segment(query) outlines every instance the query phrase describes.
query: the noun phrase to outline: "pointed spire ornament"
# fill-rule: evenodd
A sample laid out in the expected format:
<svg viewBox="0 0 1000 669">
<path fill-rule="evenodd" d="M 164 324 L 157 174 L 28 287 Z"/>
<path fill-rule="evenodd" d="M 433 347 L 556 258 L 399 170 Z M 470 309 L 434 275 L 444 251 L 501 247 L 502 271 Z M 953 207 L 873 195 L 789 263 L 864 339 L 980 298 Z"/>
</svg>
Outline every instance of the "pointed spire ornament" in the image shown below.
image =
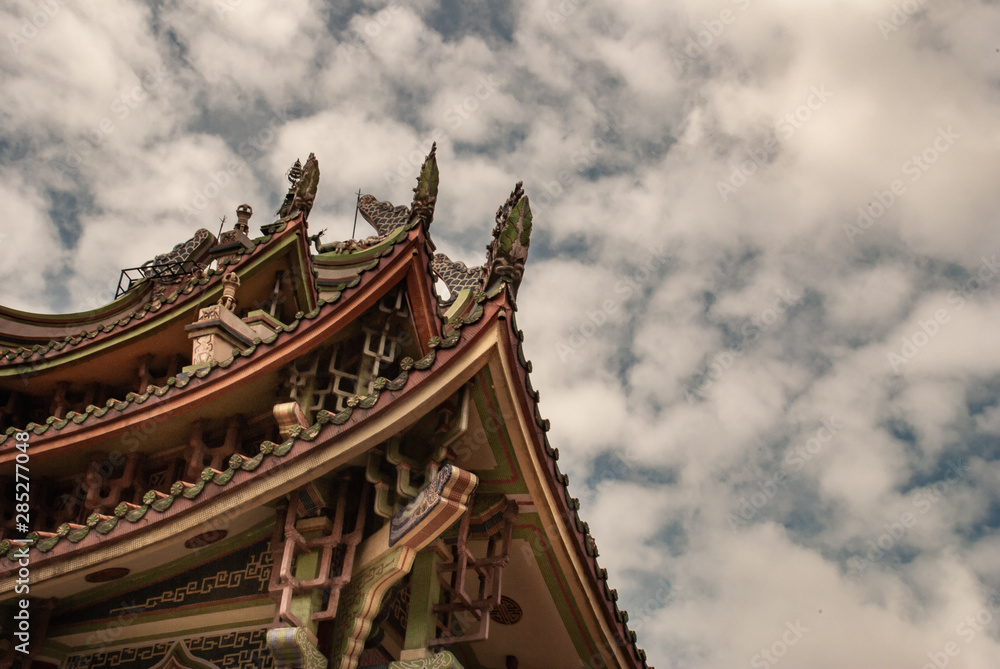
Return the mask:
<svg viewBox="0 0 1000 669">
<path fill-rule="evenodd" d="M 488 244 L 483 286 L 487 292 L 499 282 L 505 283 L 511 291 L 512 298 L 516 295 L 523 273 L 529 247 L 532 218 L 528 199 L 524 194 L 520 180 L 505 203 L 497 211 L 492 243 Z"/>
<path fill-rule="evenodd" d="M 418 178 L 416 186 L 413 190 L 414 196 L 410 209 L 410 217 L 419 217 L 425 226 L 429 226 L 432 221 L 437 197 L 439 181 L 439 173 L 436 158 L 436 141 L 432 147 L 423 164 Z"/>
</svg>

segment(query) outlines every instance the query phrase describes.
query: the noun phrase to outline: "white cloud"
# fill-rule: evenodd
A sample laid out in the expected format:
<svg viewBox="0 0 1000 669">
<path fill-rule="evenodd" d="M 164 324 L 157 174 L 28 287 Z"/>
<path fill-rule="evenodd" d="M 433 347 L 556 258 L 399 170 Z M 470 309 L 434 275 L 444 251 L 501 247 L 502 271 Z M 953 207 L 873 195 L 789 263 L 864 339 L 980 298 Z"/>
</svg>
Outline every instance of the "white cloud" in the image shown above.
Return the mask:
<svg viewBox="0 0 1000 669">
<path fill-rule="evenodd" d="M 357 15 L 303 0 L 280 6 L 245 0 L 220 13 L 214 4 L 116 2 L 112 8 L 67 4 L 32 38 L 0 54 L 6 94 L 0 102 L 0 171 L 8 224 L 0 228 L 0 255 L 39 258 L 34 272 L 16 272 L 4 261 L 5 306 L 70 310 L 108 292 L 121 265 L 137 265 L 248 202 L 265 219 L 285 187 L 281 176 L 294 160 L 316 152 L 323 172 L 312 227 L 346 238 L 357 189 L 407 205 L 419 163 L 436 138 L 442 180 L 432 235 L 453 258 L 479 264 L 496 209 L 521 178 L 536 214 L 534 240 L 517 313 L 552 436 L 617 585 L 656 667 L 747 666 L 797 621 L 810 629 L 781 657 L 781 666 L 918 668 L 952 641 L 962 650 L 949 667 L 992 667 L 996 625 L 966 641 L 955 628 L 988 603 L 982 592 L 998 587 L 995 505 L 1000 494 L 995 448 L 1000 419 L 992 393 L 1000 373 L 995 347 L 1000 275 L 985 275 L 1000 244 L 994 179 L 998 169 L 996 7 L 985 2 L 928 3 L 889 32 L 896 0 L 829 4 L 755 0 L 514 3 L 511 40 L 486 22 L 467 30 L 451 15 L 432 23 L 433 1 L 398 7 L 369 2 Z M 863 574 L 850 564 L 922 498 L 935 502 Z M 168 72 L 122 119 L 116 111 L 151 66 Z M 4 32 L 19 30 L 34 4 L 22 1 L 0 12 Z M 231 177 L 190 219 L 181 212 L 223 171 Z M 949 461 L 968 464 L 968 472 L 931 499 Z M 744 502 L 765 488 L 764 503 L 734 528 Z M 830 441 L 812 441 L 831 418 L 841 426 Z M 646 607 L 666 578 L 674 594 Z M 787 457 L 811 446 L 817 451 L 797 465 Z M 609 456 L 628 466 L 599 472 Z M 72 151 L 87 155 L 60 172 Z"/>
</svg>

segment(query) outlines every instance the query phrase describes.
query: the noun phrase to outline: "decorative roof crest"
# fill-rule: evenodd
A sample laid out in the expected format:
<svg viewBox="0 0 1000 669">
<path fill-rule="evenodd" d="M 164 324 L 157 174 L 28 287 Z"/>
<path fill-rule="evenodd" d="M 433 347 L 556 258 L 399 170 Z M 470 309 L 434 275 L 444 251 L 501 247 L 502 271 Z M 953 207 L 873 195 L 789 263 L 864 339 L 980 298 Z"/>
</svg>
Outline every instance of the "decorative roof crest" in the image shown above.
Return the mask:
<svg viewBox="0 0 1000 669">
<path fill-rule="evenodd" d="M 498 210 L 496 216 L 496 225 L 493 230 L 493 241 L 488 245 L 483 286 L 487 290 L 498 282 L 506 283 L 515 297 L 522 277 L 529 247 L 532 218 L 528 199 L 524 194 L 520 180 L 505 203 Z"/>
<path fill-rule="evenodd" d="M 453 261 L 445 254 L 436 252 L 430 263 L 430 268 L 444 283 L 451 294 L 449 298 L 442 303 L 446 305 L 454 301 L 460 291 L 467 288 L 476 291 L 481 290 L 484 269 L 481 265 L 473 268 L 467 267 L 465 263 L 460 261 Z"/>
<path fill-rule="evenodd" d="M 421 218 L 425 226 L 429 226 L 432 221 L 437 197 L 439 181 L 439 173 L 436 158 L 436 141 L 432 147 L 423 164 L 417 182 L 417 186 L 413 189 L 414 197 L 410 209 L 410 214 Z"/>
<path fill-rule="evenodd" d="M 286 177 L 291 184 L 281 207 L 277 213 L 278 218 L 284 218 L 297 211 L 303 213 L 303 220 L 307 219 L 315 198 L 319 181 L 320 173 L 317 160 L 314 153 L 310 153 L 304 166 L 297 160 L 289 170 Z"/>
</svg>

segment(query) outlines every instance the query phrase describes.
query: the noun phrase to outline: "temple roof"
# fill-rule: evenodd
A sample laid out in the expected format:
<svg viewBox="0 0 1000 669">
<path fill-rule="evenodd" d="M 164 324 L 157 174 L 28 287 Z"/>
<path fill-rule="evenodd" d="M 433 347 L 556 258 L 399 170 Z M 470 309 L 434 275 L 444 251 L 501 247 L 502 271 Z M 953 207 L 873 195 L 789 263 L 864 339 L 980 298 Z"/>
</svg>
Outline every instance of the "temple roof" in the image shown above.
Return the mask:
<svg viewBox="0 0 1000 669">
<path fill-rule="evenodd" d="M 15 552 L 26 546 L 37 578 L 60 572 L 59 563 L 72 554 L 102 551 L 109 540 L 147 531 L 192 508 L 248 486 L 263 473 L 283 468 L 372 421 L 450 367 L 465 366 L 474 374 L 489 354 L 493 372 L 506 378 L 521 413 L 532 423 L 527 427 L 536 457 L 546 474 L 556 506 L 552 510 L 572 534 L 571 549 L 587 572 L 587 586 L 605 611 L 606 620 L 632 666 L 646 667 L 645 656 L 628 627 L 628 614 L 617 607 L 617 592 L 609 587 L 607 571 L 597 563 L 598 549 L 587 524 L 579 517 L 579 501 L 568 492 L 568 477 L 558 469 L 559 451 L 548 443 L 549 424 L 539 411 L 539 395 L 530 382 L 531 364 L 522 351 L 523 333 L 515 323 L 516 297 L 528 250 L 532 220 L 529 202 L 519 182 L 498 211 L 485 265 L 471 268 L 436 253 L 430 235 L 439 176 L 433 148 L 422 168 L 410 207 L 394 206 L 367 194 L 359 199 L 359 211 L 379 234 L 366 240 L 320 244 L 321 233 L 308 235 L 308 220 L 319 178 L 318 160 L 313 156 L 297 170 L 276 221 L 262 227 L 262 235 L 252 240 L 228 233 L 218 240 L 195 234 L 194 254 L 176 260 L 179 264 L 205 262 L 217 248 L 217 269 L 200 266 L 179 281 L 165 282 L 152 273 L 108 306 L 83 314 L 40 316 L 0 308 L 0 341 L 9 343 L 0 353 L 0 382 L 6 369 L 13 373 L 44 373 L 71 356 L 100 355 L 102 343 L 119 347 L 143 334 L 142 326 L 156 319 L 166 329 L 174 319 L 188 320 L 200 305 L 222 293 L 224 275 L 247 282 L 279 256 L 296 273 L 302 308 L 286 323 L 271 317 L 271 335 L 254 337 L 230 356 L 173 375 L 163 383 L 74 412 L 6 429 L 0 436 L 0 464 L 11 463 L 16 452 L 13 435 L 22 429 L 32 433 L 33 458 L 40 459 L 89 442 L 85 434 L 122 429 L 144 413 L 185 406 L 185 399 L 212 387 L 222 387 L 252 370 L 270 369 L 292 357 L 291 348 L 322 340 L 390 284 L 402 280 L 409 286 L 423 356 L 402 359 L 398 377 L 375 379 L 372 392 L 351 397 L 342 411 L 319 410 L 311 424 L 292 426 L 284 442 L 263 441 L 256 457 L 234 454 L 223 469 L 205 468 L 197 481 L 175 480 L 167 493 L 148 491 L 139 505 L 121 502 L 110 515 L 94 513 L 82 524 L 69 523 L 0 542 L 0 593 L 13 588 Z M 435 275 L 446 283 L 451 295 L 443 301 L 432 288 Z M 80 328 L 74 334 L 42 342 L 54 328 Z"/>
<path fill-rule="evenodd" d="M 0 375 L 4 368 L 19 367 L 70 352 L 79 347 L 125 333 L 131 328 L 138 326 L 184 302 L 187 295 L 200 300 L 204 287 L 218 283 L 221 276 L 259 256 L 275 237 L 273 233 L 254 238 L 249 247 L 241 247 L 219 261 L 217 268 L 202 268 L 173 285 L 158 284 L 153 275 L 109 304 L 92 311 L 58 315 L 38 314 L 19 311 L 0 306 L 0 342 L 5 342 L 7 346 L 0 346 Z M 53 331 L 65 332 L 72 331 L 58 339 L 50 338 Z M 213 243 L 216 237 L 208 233 Z"/>
</svg>

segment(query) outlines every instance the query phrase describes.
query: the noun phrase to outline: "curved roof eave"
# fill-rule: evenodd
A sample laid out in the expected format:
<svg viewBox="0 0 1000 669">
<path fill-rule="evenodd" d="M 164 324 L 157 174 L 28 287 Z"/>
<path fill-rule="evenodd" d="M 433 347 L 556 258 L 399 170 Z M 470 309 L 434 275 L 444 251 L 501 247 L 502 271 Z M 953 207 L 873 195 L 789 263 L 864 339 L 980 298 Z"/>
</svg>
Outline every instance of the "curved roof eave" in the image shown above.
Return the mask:
<svg viewBox="0 0 1000 669">
<path fill-rule="evenodd" d="M 242 383 L 247 376 L 270 372 L 317 346 L 356 317 L 393 285 L 401 281 L 423 281 L 423 268 L 415 267 L 413 250 L 423 244 L 422 232 L 418 229 L 411 234 L 401 238 L 390 253 L 380 258 L 340 291 L 319 301 L 317 307 L 308 313 L 298 312 L 296 320 L 265 341 L 256 338 L 253 344 L 229 360 L 192 374 L 179 374 L 162 387 L 148 386 L 145 393 L 131 393 L 123 400 L 109 400 L 104 407 L 90 406 L 86 412 L 69 414 L 60 420 L 52 416 L 42 425 L 30 424 L 24 428 L 32 433 L 32 457 L 37 459 L 69 448 L 76 449 L 123 434 L 144 421 L 164 412 L 182 412 L 199 405 L 209 397 L 225 390 L 227 385 Z M 0 465 L 11 463 L 17 454 L 12 437 L 19 429 L 12 427 L 0 435 Z M 428 308 L 414 310 L 419 335 L 425 340 L 441 331 L 429 319 Z M 237 376 L 213 374 L 217 367 L 239 370 Z"/>
<path fill-rule="evenodd" d="M 23 342 L 20 346 L 0 348 L 0 376 L 22 374 L 27 367 L 32 372 L 43 370 L 79 354 L 91 346 L 102 349 L 136 333 L 136 329 L 150 322 L 147 318 L 155 313 L 152 327 L 157 327 L 204 298 L 206 291 L 221 291 L 221 277 L 232 270 L 241 275 L 254 270 L 290 246 L 297 245 L 300 288 L 310 307 L 315 305 L 315 288 L 309 265 L 308 247 L 302 239 L 300 220 L 290 220 L 280 231 L 255 238 L 253 247 L 223 259 L 217 271 L 210 269 L 200 275 L 192 275 L 182 286 L 160 300 L 155 297 L 152 282 L 145 279 L 140 287 L 93 311 L 70 314 L 37 314 L 17 311 L 0 306 L 0 341 Z"/>
</svg>

